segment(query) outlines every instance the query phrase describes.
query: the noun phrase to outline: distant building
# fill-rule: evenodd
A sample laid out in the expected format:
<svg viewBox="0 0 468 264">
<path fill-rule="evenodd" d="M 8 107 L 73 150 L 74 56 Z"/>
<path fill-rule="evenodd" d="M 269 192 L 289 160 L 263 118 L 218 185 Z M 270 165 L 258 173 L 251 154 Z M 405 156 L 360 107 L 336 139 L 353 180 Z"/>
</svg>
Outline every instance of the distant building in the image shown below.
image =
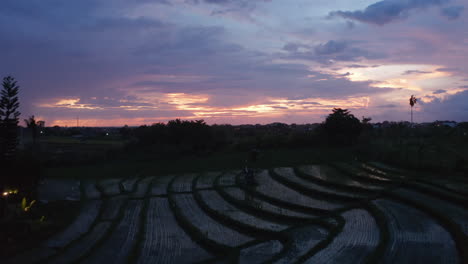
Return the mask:
<svg viewBox="0 0 468 264">
<path fill-rule="evenodd" d="M 453 121 L 437 121 L 433 123 L 434 125 L 439 126 L 445 126 L 453 128 L 457 126 L 457 122 Z"/>
</svg>

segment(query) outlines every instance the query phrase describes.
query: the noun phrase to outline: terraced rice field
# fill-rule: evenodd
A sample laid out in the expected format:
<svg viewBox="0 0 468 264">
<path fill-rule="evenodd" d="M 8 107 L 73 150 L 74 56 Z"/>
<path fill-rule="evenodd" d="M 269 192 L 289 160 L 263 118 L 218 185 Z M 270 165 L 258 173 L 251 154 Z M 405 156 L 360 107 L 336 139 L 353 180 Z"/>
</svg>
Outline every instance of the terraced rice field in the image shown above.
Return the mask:
<svg viewBox="0 0 468 264">
<path fill-rule="evenodd" d="M 365 261 L 366 257 L 376 250 L 380 237 L 379 229 L 375 220 L 366 210 L 360 209 L 353 209 L 342 214 L 345 220 L 345 224 L 342 230 L 326 248 L 320 251 L 305 262 L 308 263 L 362 263 Z"/>
<path fill-rule="evenodd" d="M 196 185 L 196 189 L 213 188 L 216 180 L 222 173 L 223 172 L 206 172 L 208 173 L 203 173 L 197 180 Z"/>
<path fill-rule="evenodd" d="M 368 196 L 358 193 L 349 191 L 337 190 L 335 188 L 329 187 L 312 182 L 298 176 L 296 174 L 292 168 L 278 168 L 273 170 L 273 172 L 276 176 L 279 181 L 284 183 L 294 188 L 300 189 L 303 192 L 311 194 L 314 193 L 319 197 L 323 196 L 327 196 L 333 199 L 343 200 L 362 199 Z"/>
<path fill-rule="evenodd" d="M 416 263 L 420 262 L 425 263 L 458 263 L 458 257 L 456 251 L 455 243 L 449 233 L 440 225 L 428 216 L 417 209 L 393 201 L 385 200 L 376 200 L 374 202 L 384 213 L 389 221 L 388 225 L 390 238 L 389 245 L 387 249 L 382 262 L 387 263 L 400 263 L 405 262 Z"/>
<path fill-rule="evenodd" d="M 317 209 L 323 211 L 336 209 L 342 207 L 342 204 L 329 201 L 322 199 L 318 199 L 303 195 L 298 191 L 284 185 L 276 181 L 269 175 L 268 171 L 262 171 L 255 177 L 259 185 L 255 190 L 255 192 L 262 196 L 272 200 L 279 204 L 289 204 L 292 206 L 296 205 L 305 209 Z"/>
<path fill-rule="evenodd" d="M 314 165 L 258 171 L 255 177 L 258 186 L 246 186 L 241 171 L 213 172 L 155 177 L 112 179 L 81 182 L 82 207 L 75 220 L 65 229 L 49 238 L 40 245 L 2 263 L 246 263 L 468 263 L 468 215 L 465 203 L 468 197 L 463 191 L 450 192 L 450 188 L 437 182 L 422 182 L 406 176 L 405 172 L 379 163 L 353 164 Z"/>
<path fill-rule="evenodd" d="M 318 217 L 316 215 L 305 213 L 299 211 L 277 206 L 268 202 L 257 198 L 251 195 L 250 192 L 238 187 L 230 187 L 228 188 L 224 188 L 220 190 L 220 194 L 222 194 L 226 200 L 241 207 L 245 207 L 246 209 L 254 214 L 256 213 L 262 215 L 270 215 L 270 219 L 271 218 L 275 220 L 282 219 L 288 219 L 292 221 L 297 218 L 297 222 L 301 222 L 311 218 Z"/>
<path fill-rule="evenodd" d="M 300 166 L 296 171 L 303 174 L 303 177 L 310 181 L 314 181 L 319 183 L 326 184 L 338 189 L 344 189 L 342 190 L 353 189 L 361 192 L 370 191 L 375 191 L 382 190 L 383 186 L 377 184 L 373 184 L 361 181 L 344 174 L 329 166 L 324 166 L 311 165 L 307 166 Z"/>
<path fill-rule="evenodd" d="M 239 264 L 250 263 L 264 263 L 273 258 L 280 253 L 283 247 L 280 241 L 274 240 L 270 240 L 270 241 L 259 243 L 241 250 L 239 254 Z"/>
</svg>

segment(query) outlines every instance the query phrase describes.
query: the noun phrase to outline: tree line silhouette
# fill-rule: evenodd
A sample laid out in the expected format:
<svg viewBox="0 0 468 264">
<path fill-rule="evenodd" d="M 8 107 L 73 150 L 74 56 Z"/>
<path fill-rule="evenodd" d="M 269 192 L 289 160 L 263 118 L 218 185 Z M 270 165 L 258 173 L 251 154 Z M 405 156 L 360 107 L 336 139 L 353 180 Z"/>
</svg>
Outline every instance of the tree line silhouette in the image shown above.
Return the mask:
<svg viewBox="0 0 468 264">
<path fill-rule="evenodd" d="M 220 150 L 238 150 L 247 151 L 254 148 L 300 147 L 315 146 L 351 146 L 364 139 L 360 138 L 363 133 L 373 128 L 369 123 L 370 118 L 365 118 L 361 121 L 354 116 L 347 109 L 335 108 L 322 124 L 310 125 L 303 125 L 276 123 L 264 125 L 207 125 L 204 120 L 191 121 L 178 119 L 163 123 L 157 123 L 149 126 L 145 125 L 135 128 L 125 126 L 120 129 L 120 134 L 130 142 L 128 146 L 128 151 L 145 151 L 154 153 L 171 154 L 188 154 L 219 151 Z"/>
</svg>

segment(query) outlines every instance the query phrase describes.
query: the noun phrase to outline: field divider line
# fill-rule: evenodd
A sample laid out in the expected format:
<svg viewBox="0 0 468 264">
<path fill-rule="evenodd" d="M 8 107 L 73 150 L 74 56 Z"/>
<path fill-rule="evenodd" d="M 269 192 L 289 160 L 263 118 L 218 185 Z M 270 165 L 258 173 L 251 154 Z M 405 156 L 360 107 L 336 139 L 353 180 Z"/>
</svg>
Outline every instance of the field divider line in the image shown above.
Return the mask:
<svg viewBox="0 0 468 264">
<path fill-rule="evenodd" d="M 468 263 L 468 237 L 464 233 L 462 229 L 454 222 L 449 218 L 439 212 L 436 211 L 420 202 L 415 201 L 401 196 L 391 191 L 386 192 L 386 196 L 390 198 L 398 201 L 402 203 L 420 210 L 434 218 L 434 219 L 450 233 L 455 242 L 461 259 L 461 263 Z"/>
<path fill-rule="evenodd" d="M 191 194 L 194 192 L 190 191 L 179 191 L 181 192 L 175 191 L 171 191 L 170 195 L 185 194 Z M 169 195 L 168 193 L 167 197 Z"/>
<path fill-rule="evenodd" d="M 143 240 L 144 236 L 144 232 L 146 228 L 147 223 L 146 218 L 148 213 L 149 203 L 149 199 L 144 199 L 143 202 L 142 211 L 140 214 L 140 223 L 138 231 L 135 237 L 136 242 L 135 243 L 128 256 L 128 262 L 126 263 L 136 263 L 137 260 L 141 253 Z"/>
<path fill-rule="evenodd" d="M 329 233 L 326 240 L 332 241 L 333 237 L 340 233 L 341 230 L 344 225 L 344 220 L 342 216 L 338 215 L 334 215 L 332 216 L 325 216 L 318 218 L 311 219 L 307 219 L 303 221 L 299 224 L 292 226 L 279 232 L 280 234 L 284 235 L 285 241 L 282 241 L 283 245 L 283 248 L 280 253 L 273 257 L 265 263 L 274 263 L 278 260 L 285 256 L 293 246 L 294 240 L 291 235 L 290 231 L 297 229 L 303 228 L 312 225 L 317 225 L 322 227 L 326 229 Z M 265 239 L 255 239 L 257 240 L 250 241 L 244 244 L 238 246 L 239 251 L 261 242 L 265 242 Z M 321 241 L 316 246 L 306 253 L 307 254 L 312 251 L 317 249 L 315 247 L 326 247 L 326 241 Z M 336 225 L 326 220 L 333 219 L 338 223 Z M 320 249 L 316 250 L 319 251 Z"/>
<path fill-rule="evenodd" d="M 342 201 L 351 200 L 352 202 L 342 208 L 335 209 L 334 212 L 342 212 L 348 210 L 351 208 L 358 208 L 355 206 L 364 206 L 371 201 L 380 198 L 384 195 L 383 192 L 373 192 L 367 197 L 359 198 L 355 198 L 342 196 L 338 194 L 331 194 L 318 191 L 305 187 L 295 182 L 287 180 L 285 177 L 279 176 L 273 169 L 270 174 L 272 178 L 283 184 L 288 186 L 306 195 L 311 195 L 314 197 L 320 198 L 324 196 L 331 199 L 337 198 L 337 200 Z M 295 170 L 296 175 L 303 174 L 303 173 L 296 169 Z"/>
<path fill-rule="evenodd" d="M 100 246 L 104 244 L 105 240 L 107 240 L 108 239 L 124 216 L 124 212 L 126 207 L 128 203 L 127 199 L 122 205 L 119 211 L 118 215 L 115 220 L 106 220 L 106 222 L 110 222 L 112 223 L 108 231 L 103 235 L 101 239 L 97 241 L 92 249 L 84 254 L 74 262 L 70 262 L 70 264 L 76 264 L 80 263 L 85 259 L 91 255 L 97 250 L 99 250 Z M 98 221 L 102 222 L 102 219 Z"/>
<path fill-rule="evenodd" d="M 343 221 L 344 225 L 339 232 L 326 247 L 322 247 L 320 250 L 312 252 L 304 258 L 299 263 L 343 263 L 366 263 L 365 261 L 376 249 L 380 241 L 380 231 L 374 217 L 370 214 L 366 208 L 359 207 L 361 208 L 354 208 L 342 213 Z"/>
<path fill-rule="evenodd" d="M 320 217 L 312 219 L 308 219 L 300 225 L 296 225 L 282 231 L 282 233 L 286 233 L 291 230 L 312 224 L 316 225 L 320 225 L 324 227 L 328 230 L 332 230 L 325 240 L 320 242 L 313 248 L 300 258 L 303 261 L 322 249 L 332 242 L 336 235 L 339 234 L 344 226 L 344 218 L 337 213 L 342 212 L 356 208 L 359 208 L 359 204 L 354 206 L 349 208 L 341 208 L 337 211 L 319 210 L 320 212 L 325 213 Z M 278 203 L 277 199 L 271 199 L 267 196 L 258 195 L 263 200 L 273 203 L 272 204 Z M 297 211 L 305 211 L 310 213 L 309 207 L 304 208 L 300 206 L 299 207 L 292 203 L 294 209 L 300 209 Z M 281 201 L 279 201 L 279 204 L 288 209 L 292 209 L 289 203 L 285 203 Z M 337 226 L 334 225 L 327 222 L 326 220 L 331 218 L 337 220 Z M 240 182 L 240 178 L 241 174 L 236 175 L 236 183 L 241 186 Z M 246 192 L 251 191 L 247 188 L 243 188 Z M 255 192 L 250 192 L 254 195 L 258 193 Z M 221 188 L 218 187 L 222 194 Z M 271 261 L 272 264 L 275 261 Z"/>
<path fill-rule="evenodd" d="M 239 188 L 239 186 L 235 185 L 231 187 L 221 186 L 219 181 L 220 181 L 222 175 L 219 175 L 215 180 L 214 186 L 217 192 L 227 201 L 233 205 L 241 210 L 257 216 L 260 218 L 270 221 L 274 221 L 285 224 L 292 224 L 290 225 L 301 223 L 306 220 L 314 218 L 314 216 L 307 217 L 291 216 L 279 214 L 271 212 L 264 210 L 260 210 L 257 208 L 253 208 L 250 203 L 240 200 L 234 198 L 227 194 L 225 190 L 227 188 Z M 268 202 L 262 200 L 263 202 L 268 203 Z M 296 212 L 296 211 L 290 210 Z"/>
<path fill-rule="evenodd" d="M 298 177 L 300 177 L 312 183 L 326 187 L 334 188 L 338 190 L 347 191 L 353 191 L 358 192 L 362 194 L 374 195 L 378 193 L 380 191 L 367 189 L 363 187 L 353 186 L 337 183 L 330 182 L 316 178 L 302 171 L 297 167 L 294 167 L 294 171 Z"/>
<path fill-rule="evenodd" d="M 390 180 L 386 181 L 368 177 L 357 175 L 355 172 L 359 170 L 359 168 L 356 168 L 349 164 L 347 165 L 334 162 L 327 164 L 330 166 L 334 168 L 344 174 L 349 176 L 358 181 L 366 182 L 371 184 L 378 185 L 379 185 L 385 188 L 390 188 L 399 183 L 398 181 Z M 349 171 L 349 169 L 353 170 L 354 172 Z"/>
<path fill-rule="evenodd" d="M 452 235 L 431 216 L 416 208 L 402 203 L 393 199 L 380 199 L 373 202 L 373 204 L 380 209 L 388 220 L 389 235 L 390 241 L 387 249 L 382 257 L 388 263 L 398 263 L 402 262 L 409 263 L 460 263 L 459 253 Z"/>
<path fill-rule="evenodd" d="M 129 197 L 129 200 L 141 200 L 153 198 L 167 198 L 168 196 L 167 194 L 163 194 L 161 195 L 148 195 L 136 198 L 134 197 Z"/>
<path fill-rule="evenodd" d="M 109 197 L 105 194 L 103 186 L 99 185 L 97 180 L 95 184 L 96 185 L 96 189 L 100 192 L 101 199 L 106 199 L 104 198 Z"/>
<path fill-rule="evenodd" d="M 411 176 L 408 177 L 396 172 L 382 168 L 375 167 L 374 165 L 366 163 L 363 167 L 364 170 L 370 171 L 391 179 L 396 178 L 406 187 L 415 189 L 425 193 L 429 195 L 433 195 L 438 197 L 444 200 L 450 201 L 458 204 L 468 210 L 468 195 L 457 191 L 456 190 L 447 188 L 442 185 L 437 184 L 428 180 L 418 178 L 414 176 L 414 172 L 410 171 L 406 171 L 406 173 Z M 388 176 L 388 174 L 393 175 L 401 175 L 399 176 Z M 370 168 L 376 168 L 373 170 Z M 429 185 L 426 188 L 425 185 Z"/>
<path fill-rule="evenodd" d="M 262 219 L 279 223 L 292 225 L 301 223 L 310 219 L 315 218 L 311 214 L 310 217 L 304 217 L 288 215 L 280 214 L 269 211 L 264 210 L 260 210 L 257 208 L 252 207 L 251 203 L 241 200 L 239 200 L 227 194 L 224 188 L 222 186 L 216 190 L 225 200 L 237 208 L 241 210 L 250 214 L 255 215 Z M 267 203 L 267 202 L 262 200 L 262 202 Z M 296 211 L 292 211 L 295 212 L 300 212 Z"/>
<path fill-rule="evenodd" d="M 274 231 L 264 229 L 256 228 L 236 220 L 216 211 L 208 206 L 208 204 L 204 201 L 199 192 L 204 190 L 197 190 L 193 189 L 193 194 L 196 201 L 202 210 L 209 215 L 224 225 L 230 226 L 234 229 L 244 234 L 249 235 L 257 236 L 262 238 L 280 240 L 281 236 L 277 234 L 279 233 Z M 194 178 L 192 184 L 192 188 L 195 188 L 201 174 Z M 211 191 L 216 191 L 215 188 L 210 188 Z M 240 211 L 248 214 L 248 212 L 241 210 Z M 220 198 L 224 199 L 221 195 Z M 229 202 L 223 200 L 227 203 Z"/>
<path fill-rule="evenodd" d="M 304 254 L 297 259 L 299 260 L 295 263 L 300 263 L 304 260 L 308 259 L 317 252 L 318 252 L 322 249 L 326 248 L 343 229 L 345 222 L 344 218 L 338 214 L 331 214 L 333 215 L 318 217 L 320 218 L 309 219 L 305 222 L 298 225 L 293 226 L 288 229 L 281 231 L 288 234 L 291 231 L 295 229 L 303 228 L 310 225 L 317 225 L 325 228 L 328 232 L 327 238 L 319 243 Z M 329 222 L 330 218 L 336 221 L 336 224 Z M 290 237 L 291 244 L 293 239 Z"/>
<path fill-rule="evenodd" d="M 354 202 L 366 199 L 367 198 L 359 198 L 330 193 L 312 189 L 304 186 L 296 182 L 289 180 L 285 177 L 279 175 L 274 169 L 270 169 L 269 172 L 270 177 L 277 182 L 297 191 L 302 194 L 308 196 L 315 198 L 321 199 L 325 197 L 329 200 L 341 202 L 350 202 L 348 201 Z"/>
<path fill-rule="evenodd" d="M 386 174 L 384 173 L 389 173 L 393 175 L 402 175 L 402 173 L 406 173 L 411 174 L 410 171 L 404 169 L 396 168 L 392 168 L 383 163 L 381 163 L 370 161 L 368 161 L 363 163 L 369 168 L 374 168 L 375 171 L 382 175 Z M 385 166 L 386 168 L 383 167 Z"/>
<path fill-rule="evenodd" d="M 409 169 L 395 168 L 387 165 L 381 162 L 374 162 L 370 161 L 372 162 L 366 162 L 365 165 L 369 166 L 367 167 L 373 168 L 382 172 L 391 174 L 392 175 L 400 175 L 406 174 L 405 178 L 410 178 L 416 180 L 426 181 L 426 178 L 422 178 L 417 175 L 426 174 L 428 173 L 422 173 L 419 171 L 414 171 L 414 169 Z M 468 183 L 467 179 L 460 175 L 456 175 L 458 176 L 453 176 L 450 178 L 456 181 L 462 181 L 460 182 Z M 440 178 L 440 175 L 431 173 L 430 175 L 430 179 Z M 457 191 L 446 187 L 441 186 L 439 187 L 445 188 L 449 191 Z M 440 185 L 434 184 L 438 186 Z M 430 181 L 427 182 L 431 183 Z"/>
<path fill-rule="evenodd" d="M 277 260 L 284 256 L 286 254 L 287 254 L 289 248 L 291 248 L 292 244 L 292 239 L 291 241 L 289 237 L 287 237 L 285 242 L 281 241 L 281 243 L 283 247 L 280 252 L 269 259 L 265 262 L 262 263 L 265 264 L 273 263 Z M 239 253 L 238 257 L 240 257 L 240 252 L 243 250 L 261 243 L 267 242 L 270 240 L 257 239 L 252 241 L 251 241 L 242 245 L 238 246 Z"/>
<path fill-rule="evenodd" d="M 203 248 L 214 255 L 220 257 L 227 257 L 228 259 L 235 260 L 238 254 L 237 249 L 226 246 L 209 239 L 196 227 L 187 219 L 183 215 L 180 211 L 181 210 L 177 205 L 174 199 L 172 190 L 172 186 L 178 176 L 173 177 L 167 186 L 167 189 L 169 205 L 175 218 L 179 225 L 189 236 L 189 237 Z"/>
<path fill-rule="evenodd" d="M 326 239 L 319 242 L 316 246 L 311 249 L 305 254 L 298 258 L 298 261 L 295 263 L 302 263 L 304 262 L 311 257 L 321 250 L 324 249 L 333 242 L 336 237 L 341 233 L 344 227 L 345 223 L 345 222 L 344 218 L 340 215 L 337 216 L 339 217 L 333 218 L 338 221 L 337 222 L 338 224 L 329 230 L 329 233 Z"/>
<path fill-rule="evenodd" d="M 376 206 L 373 203 L 369 202 L 365 204 L 365 208 L 371 215 L 375 220 L 379 228 L 380 234 L 379 238 L 379 242 L 374 252 L 367 256 L 365 263 L 368 264 L 377 264 L 381 262 L 381 259 L 385 253 L 386 248 L 387 249 L 390 239 L 388 221 L 383 212 Z"/>
<path fill-rule="evenodd" d="M 404 182 L 403 184 L 402 182 L 402 187 L 406 187 L 410 189 L 416 190 L 426 194 L 430 196 L 433 196 L 445 201 L 454 203 L 466 209 L 468 209 L 468 198 L 466 199 L 465 199 L 461 197 L 456 197 L 452 195 L 442 192 L 440 192 L 431 188 L 437 188 L 437 187 L 431 185 L 430 189 L 421 185 L 416 182 Z"/>
<path fill-rule="evenodd" d="M 225 192 L 225 188 L 239 188 L 239 185 L 227 186 L 221 186 L 219 182 L 222 174 L 215 179 L 214 184 L 215 189 L 223 198 L 225 200 L 240 210 L 258 217 L 265 220 L 270 221 L 286 224 L 292 225 L 301 223 L 315 217 L 311 216 L 309 218 L 296 216 L 289 216 L 266 211 L 262 210 L 255 209 L 247 202 L 233 198 Z"/>
<path fill-rule="evenodd" d="M 290 240 L 286 234 L 282 232 L 277 232 L 253 227 L 226 216 L 211 209 L 203 200 L 200 196 L 198 192 L 194 192 L 194 197 L 197 202 L 205 213 L 212 217 L 221 224 L 231 228 L 241 233 L 257 238 L 253 241 L 259 242 L 260 241 L 265 242 L 271 240 L 276 240 L 280 241 L 283 246 L 281 253 L 286 250 L 286 246 Z M 251 240 L 245 244 L 236 247 L 236 253 L 237 257 L 239 256 L 241 249 L 246 247 L 246 245 L 255 245 Z"/>
<path fill-rule="evenodd" d="M 117 184 L 117 185 L 119 189 L 119 193 L 115 194 L 107 194 L 105 190 L 104 191 L 104 186 L 101 185 L 102 181 L 107 180 L 109 179 L 105 179 L 98 181 L 96 181 L 96 188 L 101 194 L 101 198 L 104 199 L 108 197 L 113 197 L 118 196 L 123 194 L 121 188 L 121 183 L 125 180 L 120 178 L 114 180 L 119 180 L 119 182 Z"/>
<path fill-rule="evenodd" d="M 147 217 L 149 206 L 149 200 L 148 195 L 149 197 L 150 188 L 155 180 L 155 178 L 153 178 L 148 185 L 142 198 L 140 199 L 143 199 L 142 213 L 140 215 L 140 224 L 138 232 L 135 239 L 137 240 L 133 248 L 130 252 L 129 257 L 129 262 L 127 263 L 136 263 L 137 260 L 141 253 L 143 247 L 141 246 L 143 242 L 144 234 L 147 227 Z M 135 183 L 133 192 L 137 191 L 138 185 L 144 178 L 145 177 L 140 177 L 140 179 Z"/>
<path fill-rule="evenodd" d="M 394 180 L 399 183 L 396 187 L 404 187 L 418 191 L 426 194 L 430 196 L 433 196 L 445 201 L 454 203 L 468 210 L 468 198 L 457 192 L 453 190 L 450 190 L 441 186 L 425 180 L 419 179 L 413 176 L 414 177 L 396 177 L 399 178 Z M 367 167 L 371 166 L 373 165 L 363 166 L 364 170 L 372 170 Z M 383 175 L 382 177 L 393 178 L 388 176 Z M 411 176 L 414 172 L 408 172 Z M 383 169 L 377 168 L 380 170 L 385 170 Z"/>
<path fill-rule="evenodd" d="M 204 191 L 211 190 L 215 190 L 215 188 L 213 187 L 204 187 L 202 188 L 195 188 L 192 190 L 196 191 L 194 190 L 199 191 Z"/>
<path fill-rule="evenodd" d="M 122 194 L 126 193 L 125 189 L 123 185 L 123 183 L 126 179 L 127 178 L 122 178 L 119 182 L 118 184 L 120 192 L 120 194 Z"/>
<path fill-rule="evenodd" d="M 43 259 L 37 261 L 36 263 L 46 263 L 54 259 L 60 255 L 64 252 L 69 248 L 80 241 L 83 237 L 89 234 L 93 229 L 95 225 L 99 222 L 100 222 L 100 218 L 103 212 L 103 208 L 102 207 L 104 203 L 105 202 L 101 201 L 101 205 L 99 209 L 99 211 L 95 218 L 89 227 L 89 229 L 85 232 L 80 235 L 75 239 L 71 241 L 65 246 L 64 247 L 59 249 L 53 254 Z M 82 208 L 85 201 L 85 200 L 80 199 L 80 212 Z M 62 231 L 66 229 L 68 227 L 65 227 Z"/>
<path fill-rule="evenodd" d="M 468 199 L 468 193 L 465 193 L 458 190 L 441 185 L 427 180 L 421 179 L 415 179 L 414 181 L 423 183 L 435 187 L 433 188 L 438 188 L 443 190 L 447 192 L 451 192 L 456 194 L 459 196 L 463 197 L 464 199 Z M 468 183 L 464 183 L 467 184 L 468 184 Z"/>
<path fill-rule="evenodd" d="M 293 210 L 314 215 L 326 215 L 330 214 L 331 210 L 327 210 L 323 209 L 309 207 L 296 204 L 288 202 L 268 196 L 254 190 L 254 188 L 246 187 L 245 185 L 241 184 L 241 174 L 236 175 L 236 182 L 240 187 L 242 189 L 246 192 L 253 196 L 270 203 L 278 206 Z"/>
<path fill-rule="evenodd" d="M 377 220 L 381 220 L 380 224 L 381 222 L 386 223 L 385 219 L 382 219 L 379 214 L 379 209 L 371 204 L 370 202 L 381 197 L 381 194 L 377 194 L 364 198 L 358 198 L 350 199 L 346 197 L 340 196 L 340 198 L 347 199 L 352 201 L 352 203 L 348 203 L 347 206 L 333 210 L 336 213 L 343 213 L 350 210 L 355 209 L 365 208 L 374 217 L 376 221 L 379 225 L 379 228 L 387 228 L 383 225 L 379 224 Z M 313 190 L 311 190 L 296 183 L 288 180 L 283 177 L 279 176 L 274 170 L 271 170 L 271 176 L 277 181 L 297 190 L 299 192 L 309 196 L 309 192 L 316 192 Z M 327 194 L 323 192 L 323 196 L 327 196 Z M 314 195 L 313 197 L 321 198 L 318 196 Z M 375 263 L 373 262 L 365 262 L 368 263 Z M 385 243 L 389 243 L 386 240 Z M 320 191 L 316 193 L 321 193 Z"/>
<path fill-rule="evenodd" d="M 103 193 L 98 188 L 96 179 L 92 179 L 94 180 L 81 180 L 80 183 L 80 193 L 81 197 L 80 200 L 99 200 L 103 198 Z M 90 188 L 86 186 L 91 186 L 95 188 L 99 195 L 98 195 L 99 197 L 92 198 L 88 197 L 87 193 L 86 188 Z"/>
<path fill-rule="evenodd" d="M 123 186 L 124 181 L 128 180 L 129 179 L 133 177 L 131 177 L 123 178 L 119 183 L 120 192 L 123 194 L 134 193 L 136 190 L 138 184 L 143 178 L 144 177 L 136 176 L 137 179 L 133 185 L 131 190 L 130 191 L 126 191 L 124 185 Z"/>
<path fill-rule="evenodd" d="M 217 221 L 222 224 L 232 228 L 246 235 L 263 238 L 269 240 L 286 240 L 286 238 L 279 234 L 279 232 L 258 228 L 248 225 L 227 216 L 213 209 L 204 201 L 199 192 L 204 190 L 197 190 L 193 189 L 193 195 L 195 200 L 200 207 L 206 214 L 210 216 Z M 194 178 L 192 184 L 192 188 L 195 188 L 201 174 Z M 213 188 L 209 188 L 210 191 L 217 191 Z M 248 214 L 246 211 L 240 210 L 241 211 Z M 224 202 L 228 203 L 227 201 Z"/>
<path fill-rule="evenodd" d="M 46 263 L 51 261 L 57 257 L 63 252 L 75 244 L 80 242 L 81 239 L 87 235 L 89 235 L 94 228 L 97 224 L 104 221 L 101 220 L 104 209 L 103 207 L 108 197 L 102 198 L 102 204 L 98 214 L 96 218 L 91 225 L 88 231 L 79 236 L 79 237 L 71 242 L 63 248 L 56 254 L 48 258 L 43 260 L 37 263 Z M 123 217 L 124 210 L 123 208 L 125 204 L 126 206 L 127 200 L 119 211 L 119 217 L 115 221 L 111 221 L 107 220 L 104 222 L 110 222 L 112 223 L 108 230 L 95 244 L 89 251 L 85 253 L 75 260 L 70 260 L 70 264 L 80 263 L 84 259 L 93 253 L 110 235 L 117 224 L 119 219 Z"/>
<path fill-rule="evenodd" d="M 392 181 L 399 181 L 411 178 L 411 176 L 404 176 L 403 174 L 392 171 L 393 172 L 383 170 L 375 167 L 374 166 L 367 163 L 360 163 L 359 168 L 369 173 L 372 173 L 378 176 L 378 177 L 385 178 Z"/>
<path fill-rule="evenodd" d="M 83 200 L 88 200 L 87 196 L 86 198 L 86 193 L 85 188 L 83 182 L 84 184 L 84 180 L 80 180 L 79 186 L 80 192 L 80 201 Z"/>
</svg>

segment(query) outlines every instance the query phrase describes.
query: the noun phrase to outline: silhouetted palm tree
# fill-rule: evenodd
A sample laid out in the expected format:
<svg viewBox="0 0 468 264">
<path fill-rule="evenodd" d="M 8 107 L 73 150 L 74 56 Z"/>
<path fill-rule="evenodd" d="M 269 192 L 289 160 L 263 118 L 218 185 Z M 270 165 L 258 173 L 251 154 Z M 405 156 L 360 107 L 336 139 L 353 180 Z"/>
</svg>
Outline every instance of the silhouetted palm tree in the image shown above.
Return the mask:
<svg viewBox="0 0 468 264">
<path fill-rule="evenodd" d="M 32 134 L 33 144 L 35 144 L 37 139 L 37 132 L 38 124 L 36 120 L 34 115 L 33 115 L 28 118 L 29 119 L 24 119 L 24 121 L 27 127 L 28 128 L 30 129 Z"/>
<path fill-rule="evenodd" d="M 411 108 L 411 122 L 413 125 L 413 108 L 414 106 L 417 102 L 417 98 L 413 95 L 412 94 L 409 100 Z"/>
</svg>

